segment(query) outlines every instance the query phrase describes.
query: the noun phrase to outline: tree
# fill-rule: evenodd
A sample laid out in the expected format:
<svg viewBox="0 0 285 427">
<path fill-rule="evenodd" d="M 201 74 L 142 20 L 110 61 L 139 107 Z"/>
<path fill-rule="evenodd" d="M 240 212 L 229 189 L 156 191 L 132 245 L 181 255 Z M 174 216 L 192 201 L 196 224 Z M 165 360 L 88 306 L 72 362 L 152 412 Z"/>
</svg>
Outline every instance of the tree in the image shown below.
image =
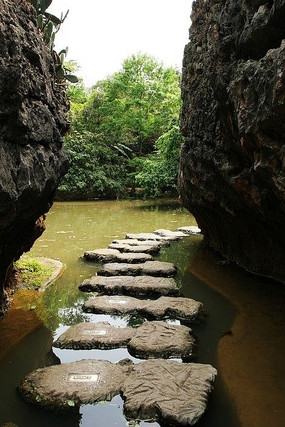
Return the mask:
<svg viewBox="0 0 285 427">
<path fill-rule="evenodd" d="M 176 190 L 177 182 L 178 166 L 181 144 L 183 143 L 184 139 L 180 132 L 180 131 L 177 121 L 174 120 L 171 125 L 170 129 L 160 137 L 158 139 L 155 144 L 156 151 L 154 153 L 142 158 L 137 159 L 137 168 L 138 172 L 135 175 L 136 183 L 144 188 L 144 195 L 147 197 L 159 197 L 166 193 L 172 193 Z"/>
<path fill-rule="evenodd" d="M 66 144 L 70 157 L 70 169 L 60 189 L 66 194 L 70 191 L 78 196 L 80 191 L 84 197 L 115 197 L 126 192 L 126 187 L 134 187 L 136 182 L 146 183 L 146 168 L 152 164 L 157 170 L 157 175 L 168 172 L 162 170 L 163 144 L 158 141 L 160 137 L 170 131 L 171 123 L 178 118 L 181 103 L 179 82 L 180 78 L 179 74 L 174 68 L 166 68 L 150 56 L 140 54 L 132 56 L 124 61 L 122 70 L 99 82 L 94 86 L 90 96 L 84 92 L 84 87 L 79 84 L 69 89 L 72 112 L 72 132 L 66 139 Z M 177 174 L 177 159 L 176 153 L 172 160 L 168 159 L 168 167 L 176 170 L 171 175 Z M 161 186 L 159 191 L 168 186 L 164 177 L 165 185 Z M 151 157 L 154 150 L 158 152 Z"/>
</svg>

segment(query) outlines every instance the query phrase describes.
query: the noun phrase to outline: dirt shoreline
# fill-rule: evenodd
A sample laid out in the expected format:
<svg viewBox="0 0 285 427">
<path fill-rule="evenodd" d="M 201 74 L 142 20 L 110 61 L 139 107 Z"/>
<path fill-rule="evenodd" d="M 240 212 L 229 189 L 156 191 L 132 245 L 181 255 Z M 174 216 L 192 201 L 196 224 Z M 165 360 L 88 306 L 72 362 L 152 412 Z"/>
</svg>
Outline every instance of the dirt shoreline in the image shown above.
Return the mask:
<svg viewBox="0 0 285 427">
<path fill-rule="evenodd" d="M 230 333 L 224 336 L 220 341 L 218 347 L 218 371 L 232 399 L 241 427 L 283 427 L 285 416 L 285 366 L 284 362 L 285 350 L 285 287 L 281 284 L 262 278 L 256 277 L 232 265 L 220 265 L 221 258 L 210 249 L 202 248 L 191 262 L 190 269 L 193 274 L 225 297 L 237 307 L 238 312 Z"/>
</svg>

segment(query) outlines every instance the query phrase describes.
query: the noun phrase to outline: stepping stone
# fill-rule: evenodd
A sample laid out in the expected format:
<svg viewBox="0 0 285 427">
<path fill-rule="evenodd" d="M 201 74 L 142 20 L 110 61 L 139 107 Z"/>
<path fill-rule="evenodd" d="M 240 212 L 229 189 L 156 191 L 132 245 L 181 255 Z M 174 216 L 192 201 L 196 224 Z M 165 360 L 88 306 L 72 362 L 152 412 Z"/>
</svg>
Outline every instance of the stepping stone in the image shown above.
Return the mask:
<svg viewBox="0 0 285 427">
<path fill-rule="evenodd" d="M 54 346 L 59 348 L 79 350 L 82 349 L 112 349 L 120 347 L 125 347 L 134 335 L 136 330 L 132 328 L 117 328 L 112 326 L 107 322 L 102 322 L 94 323 L 84 322 L 71 327 L 62 334 L 53 344 Z"/>
<path fill-rule="evenodd" d="M 107 361 L 99 360 L 86 360 L 52 366 L 36 370 L 25 377 L 20 386 L 19 390 L 23 398 L 27 401 L 46 408 L 55 410 L 78 406 L 82 404 L 90 404 L 104 400 L 111 400 L 115 395 L 119 394 L 127 373 L 130 368 L 119 364 L 113 364 Z"/>
<path fill-rule="evenodd" d="M 108 249 L 98 249 L 91 251 L 86 251 L 84 254 L 84 258 L 88 260 L 95 261 L 108 262 L 131 263 L 142 263 L 148 261 L 150 261 L 154 258 L 150 254 L 142 253 L 143 252 L 137 253 L 122 253 L 115 249 Z"/>
<path fill-rule="evenodd" d="M 192 356 L 194 345 L 195 347 L 195 340 L 191 334 L 192 332 L 190 328 L 180 325 L 173 325 L 160 321 L 154 321 L 150 322 L 146 322 L 136 329 L 136 332 L 134 336 L 129 342 L 127 346 L 129 353 L 135 357 L 143 359 L 154 358 L 160 357 L 165 358 L 177 357 L 182 358 L 188 358 Z"/>
<path fill-rule="evenodd" d="M 133 264 L 123 263 L 110 263 L 104 264 L 102 268 L 97 273 L 97 275 L 108 276 L 131 275 L 137 276 L 138 275 L 149 275 L 161 277 L 170 277 L 174 276 L 177 272 L 175 265 L 171 263 L 158 261 L 147 261 L 144 263 Z"/>
<path fill-rule="evenodd" d="M 65 349 L 83 350 L 84 349 L 110 349 L 127 346 L 128 350 L 133 357 L 144 358 L 151 358 L 160 357 L 164 358 L 177 357 L 183 358 L 191 356 L 195 344 L 191 329 L 185 326 L 179 325 L 173 325 L 160 321 L 154 321 L 152 322 L 146 322 L 137 328 L 119 328 L 112 326 L 107 322 L 93 323 L 81 323 L 71 327 L 66 331 L 55 341 L 53 345 L 60 348 Z"/>
<path fill-rule="evenodd" d="M 165 229 L 157 229 L 159 230 L 155 230 L 154 233 L 159 235 L 167 239 L 175 240 L 179 240 L 182 238 L 188 237 L 186 236 L 189 235 L 180 231 L 173 231 L 175 232 Z"/>
<path fill-rule="evenodd" d="M 132 246 L 142 245 L 145 246 L 158 246 L 159 248 L 170 245 L 168 241 L 166 239 L 162 240 L 142 240 L 127 238 L 129 239 L 116 239 L 112 241 L 112 243 L 125 244 Z"/>
<path fill-rule="evenodd" d="M 134 245 L 115 243 L 111 243 L 107 248 L 119 250 L 120 252 L 133 253 L 148 253 L 152 255 L 156 255 L 159 253 L 160 249 L 159 245 L 154 246 L 140 244 L 142 245 Z"/>
<path fill-rule="evenodd" d="M 86 292 L 103 292 L 106 294 L 122 294 L 139 296 L 140 295 L 170 295 L 172 296 L 179 295 L 179 289 L 174 279 L 170 278 L 146 276 L 94 276 L 89 279 L 84 280 L 79 287 L 80 290 Z"/>
<path fill-rule="evenodd" d="M 195 226 L 182 226 L 184 227 L 180 227 L 175 230 L 178 231 L 182 231 L 183 233 L 190 234 L 199 234 L 201 233 L 201 229 L 199 227 Z"/>
<path fill-rule="evenodd" d="M 129 233 L 127 234 L 126 235 L 126 239 L 135 239 L 141 241 L 147 240 L 154 241 L 162 241 L 166 239 L 154 233 Z"/>
<path fill-rule="evenodd" d="M 138 314 L 153 319 L 174 318 L 179 320 L 198 321 L 203 317 L 202 308 L 203 310 L 203 304 L 189 298 L 177 297 L 161 297 L 155 300 L 142 300 L 126 296 L 101 296 L 86 300 L 83 306 L 83 311 L 100 314 L 123 315 L 133 315 Z"/>
<path fill-rule="evenodd" d="M 125 401 L 124 408 L 124 413 L 127 419 L 150 419 L 159 421 L 165 423 L 164 425 L 175 425 L 186 426 L 193 425 L 198 421 L 205 411 L 209 394 L 212 389 L 217 371 L 211 365 L 195 364 L 194 363 L 184 364 L 174 361 L 167 361 L 158 359 L 142 362 L 133 366 L 131 371 L 122 387 L 123 397 Z"/>
</svg>

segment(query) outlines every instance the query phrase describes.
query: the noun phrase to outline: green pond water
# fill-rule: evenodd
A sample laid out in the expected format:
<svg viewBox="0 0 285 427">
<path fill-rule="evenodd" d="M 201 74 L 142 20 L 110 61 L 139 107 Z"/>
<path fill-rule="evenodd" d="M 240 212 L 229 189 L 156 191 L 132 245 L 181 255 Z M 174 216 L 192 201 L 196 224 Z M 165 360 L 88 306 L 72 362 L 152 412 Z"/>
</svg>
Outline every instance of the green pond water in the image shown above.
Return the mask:
<svg viewBox="0 0 285 427">
<path fill-rule="evenodd" d="M 123 415 L 123 402 L 120 396 L 115 397 L 110 403 L 82 406 L 78 412 L 61 414 L 51 413 L 23 402 L 17 394 L 16 386 L 26 374 L 39 367 L 89 358 L 105 359 L 113 362 L 128 357 L 138 364 L 139 360 L 131 357 L 125 349 L 80 351 L 53 349 L 51 341 L 70 326 L 81 321 L 106 320 L 115 325 L 135 324 L 142 320 L 137 318 L 123 318 L 111 316 L 84 314 L 81 310 L 82 303 L 88 296 L 78 291 L 78 286 L 82 280 L 95 274 L 100 265 L 86 262 L 82 259 L 83 251 L 106 247 L 114 238 L 123 238 L 127 232 L 151 232 L 159 228 L 174 230 L 179 226 L 196 225 L 195 219 L 174 200 L 166 200 L 158 202 L 138 201 L 104 201 L 55 203 L 47 217 L 47 229 L 31 250 L 31 255 L 60 259 L 66 266 L 64 273 L 41 297 L 23 304 L 24 310 L 31 310 L 42 320 L 42 325 L 33 330 L 0 360 L 0 425 L 11 421 L 20 427 L 77 427 L 124 427 L 129 425 Z M 201 245 L 202 236 L 190 236 L 162 250 L 159 259 L 174 262 L 178 267 L 178 280 L 182 288 L 183 295 L 202 301 L 209 313 L 205 323 L 192 327 L 198 340 L 198 350 L 194 361 L 201 363 L 210 363 L 215 366 L 217 358 L 217 345 L 222 336 L 221 330 L 230 329 L 235 315 L 235 309 L 226 299 L 193 276 L 189 270 L 189 263 Z M 196 425 L 200 427 L 234 427 L 239 425 L 219 377 L 218 377 L 205 415 Z M 157 423 L 139 422 L 140 426 L 159 426 Z M 1 346 L 5 346 L 5 342 L 0 342 Z"/>
</svg>

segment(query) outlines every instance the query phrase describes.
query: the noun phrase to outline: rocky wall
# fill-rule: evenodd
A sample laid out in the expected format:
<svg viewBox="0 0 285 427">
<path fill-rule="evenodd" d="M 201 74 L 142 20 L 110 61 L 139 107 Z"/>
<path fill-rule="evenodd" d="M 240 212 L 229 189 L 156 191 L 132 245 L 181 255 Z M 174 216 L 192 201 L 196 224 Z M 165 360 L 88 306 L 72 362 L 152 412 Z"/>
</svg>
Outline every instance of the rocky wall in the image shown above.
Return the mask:
<svg viewBox="0 0 285 427">
<path fill-rule="evenodd" d="M 194 215 L 205 237 L 205 242 L 226 257 L 252 272 L 285 281 L 285 80 L 285 0 L 264 1 L 260 0 L 198 0 L 193 3 L 190 41 L 185 50 L 183 66 L 182 89 L 183 105 L 181 115 L 181 128 L 186 140 L 181 153 L 179 180 L 179 190 L 183 203 Z"/>
<path fill-rule="evenodd" d="M 51 207 L 55 191 L 60 180 L 67 170 L 68 165 L 67 158 L 62 149 L 62 137 L 69 127 L 66 118 L 68 106 L 64 87 L 55 80 L 52 54 L 44 43 L 37 27 L 34 8 L 24 0 L 0 0 L 0 313 L 4 311 L 6 306 L 7 288 L 9 282 L 7 274 L 11 269 L 11 263 L 25 251 L 29 250 L 36 238 L 40 236 L 44 229 L 44 215 Z"/>
</svg>

